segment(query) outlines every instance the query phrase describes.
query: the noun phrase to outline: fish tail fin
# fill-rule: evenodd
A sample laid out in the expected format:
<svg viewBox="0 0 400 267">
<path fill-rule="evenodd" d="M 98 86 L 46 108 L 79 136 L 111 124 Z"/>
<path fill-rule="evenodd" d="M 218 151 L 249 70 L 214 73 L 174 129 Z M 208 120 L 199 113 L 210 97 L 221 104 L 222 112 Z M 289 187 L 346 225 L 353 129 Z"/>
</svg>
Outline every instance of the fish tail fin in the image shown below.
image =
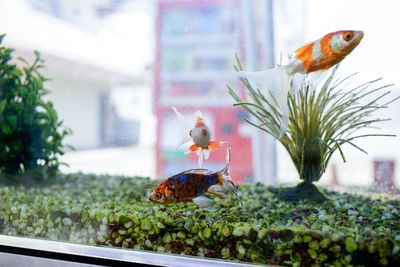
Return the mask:
<svg viewBox="0 0 400 267">
<path fill-rule="evenodd" d="M 198 155 L 199 155 L 201 151 L 201 147 L 195 144 L 193 144 L 189 146 L 185 149 L 184 153 L 187 154 L 196 152 L 197 154 Z"/>
<path fill-rule="evenodd" d="M 227 148 L 226 157 L 227 164 L 218 174 L 218 180 L 217 184 L 221 186 L 226 189 L 226 190 L 231 191 L 237 195 L 236 192 L 237 192 L 236 187 L 232 181 L 229 169 L 229 166 L 231 162 L 231 156 L 230 147 Z"/>
<path fill-rule="evenodd" d="M 225 161 L 226 159 L 226 165 L 220 172 L 222 176 L 229 176 L 230 178 L 229 168 L 230 162 L 231 164 L 231 149 L 228 145 L 226 152 Z"/>
<path fill-rule="evenodd" d="M 184 150 L 184 154 L 188 154 L 193 153 L 195 152 L 198 158 L 198 166 L 201 168 L 203 164 L 203 159 L 207 160 L 209 156 L 209 151 L 205 149 L 204 149 L 196 144 L 193 144 L 189 146 Z"/>
<path fill-rule="evenodd" d="M 233 182 L 231 178 L 231 176 L 229 172 L 229 168 L 225 167 L 223 171 L 219 173 L 218 178 L 219 180 L 216 186 L 219 186 L 224 190 L 234 193 L 238 201 L 240 206 L 242 206 L 242 203 L 237 193 L 237 188 Z M 222 192 L 222 190 L 221 191 L 217 191 L 218 193 Z"/>
<path fill-rule="evenodd" d="M 210 156 L 210 152 L 213 150 L 219 149 L 224 143 L 225 142 L 215 141 L 211 141 L 208 143 L 208 147 L 206 149 L 202 149 L 202 155 L 204 160 L 208 160 L 209 156 Z"/>
<path fill-rule="evenodd" d="M 218 174 L 218 181 L 217 185 L 221 186 L 222 188 L 226 190 L 234 193 L 239 203 L 239 206 L 242 206 L 242 203 L 237 193 L 237 188 L 233 182 L 231 176 L 229 169 L 229 166 L 231 162 L 231 152 L 230 147 L 228 147 L 226 153 L 226 160 L 227 164 Z"/>
<path fill-rule="evenodd" d="M 225 142 L 223 141 L 209 141 L 208 146 L 208 150 L 211 150 L 209 151 L 219 149 Z"/>
<path fill-rule="evenodd" d="M 173 106 L 172 108 L 177 118 L 181 124 L 182 131 L 180 139 L 177 145 L 177 149 L 180 150 L 185 149 L 185 148 L 191 140 L 191 136 L 190 138 L 189 132 L 191 128 L 191 126 L 188 120 L 186 119 L 185 118 L 182 113 L 179 112 L 176 107 Z"/>
<path fill-rule="evenodd" d="M 206 157 L 206 155 L 208 159 L 209 153 L 208 151 L 201 148 L 200 149 L 197 154 L 198 158 L 198 164 L 199 168 L 202 168 L 203 162 L 203 161 Z"/>
<path fill-rule="evenodd" d="M 289 121 L 288 94 L 293 76 L 291 73 L 289 65 L 284 65 L 279 67 L 255 72 L 239 71 L 237 74 L 238 77 L 248 79 L 249 83 L 256 91 L 257 87 L 263 94 L 267 101 L 273 105 L 277 105 L 281 114 L 278 118 L 280 122 L 280 133 L 275 133 L 275 137 L 279 139 L 286 133 L 288 127 Z M 270 112 L 274 115 L 272 111 Z"/>
<path fill-rule="evenodd" d="M 226 197 L 226 193 L 224 192 L 224 188 L 222 186 L 218 185 L 214 185 L 210 187 L 207 191 L 207 193 L 213 194 L 214 195 L 221 199 L 227 198 Z"/>
<path fill-rule="evenodd" d="M 182 122 L 186 123 L 187 121 L 183 115 L 183 114 L 178 111 L 176 107 L 172 106 L 172 108 L 175 114 L 179 121 L 180 120 Z"/>
<path fill-rule="evenodd" d="M 203 164 L 203 161 L 208 159 L 210 154 L 210 150 L 208 149 L 204 149 L 196 144 L 192 144 L 185 149 L 184 152 L 186 154 L 194 153 L 195 152 L 198 158 L 198 166 L 201 168 Z"/>
<path fill-rule="evenodd" d="M 198 165 L 201 169 L 204 160 L 208 160 L 210 155 L 210 151 L 213 150 L 220 148 L 222 146 L 223 142 L 215 141 L 210 141 L 208 147 L 205 149 L 195 144 L 193 144 L 190 146 L 185 150 L 185 154 L 196 152 L 196 153 L 198 157 Z"/>
</svg>

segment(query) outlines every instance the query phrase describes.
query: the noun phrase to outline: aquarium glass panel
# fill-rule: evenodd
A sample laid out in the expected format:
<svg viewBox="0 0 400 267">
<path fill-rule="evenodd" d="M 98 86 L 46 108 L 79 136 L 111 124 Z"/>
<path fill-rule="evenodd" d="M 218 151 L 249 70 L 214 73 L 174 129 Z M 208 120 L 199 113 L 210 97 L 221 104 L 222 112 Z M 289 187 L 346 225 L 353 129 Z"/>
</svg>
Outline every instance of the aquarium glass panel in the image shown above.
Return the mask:
<svg viewBox="0 0 400 267">
<path fill-rule="evenodd" d="M 398 1 L 236 0 L 73 0 L 19 0 L 0 2 L 0 203 L 0 245 L 6 245 L 10 237 L 114 249 L 123 253 L 144 252 L 145 263 L 155 255 L 204 258 L 229 262 L 285 266 L 400 266 L 400 178 L 399 174 L 400 150 L 400 93 L 398 69 L 400 40 L 395 28 L 400 22 Z M 0 265 L 12 264 L 8 259 L 0 257 Z M 55 260 L 66 259 L 40 254 Z"/>
</svg>

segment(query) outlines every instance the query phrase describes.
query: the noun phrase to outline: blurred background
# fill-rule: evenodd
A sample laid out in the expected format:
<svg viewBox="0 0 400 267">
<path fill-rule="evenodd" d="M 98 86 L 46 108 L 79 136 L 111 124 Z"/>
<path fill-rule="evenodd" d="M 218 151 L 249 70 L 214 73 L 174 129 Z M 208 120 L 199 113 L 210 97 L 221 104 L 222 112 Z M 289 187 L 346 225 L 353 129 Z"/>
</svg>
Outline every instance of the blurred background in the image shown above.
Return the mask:
<svg viewBox="0 0 400 267">
<path fill-rule="evenodd" d="M 383 83 L 398 83 L 399 37 L 396 27 L 400 24 L 400 18 L 397 14 L 400 4 L 397 0 L 378 1 L 258 0 L 217 0 L 213 1 L 195 0 L 0 0 L 0 34 L 7 33 L 4 44 L 14 48 L 17 56 L 33 59 L 33 50 L 39 50 L 46 62 L 45 76 L 51 79 L 46 85 L 51 92 L 47 97 L 54 103 L 59 116 L 74 132 L 65 142 L 75 147 L 76 151 L 68 151 L 61 160 L 71 165 L 62 169 L 66 172 L 84 172 L 165 177 L 197 165 L 196 156 L 187 156 L 175 149 L 182 135 L 180 125 L 171 108 L 175 106 L 191 121 L 196 110 L 201 110 L 216 139 L 226 141 L 233 147 L 232 171 L 235 182 L 261 182 L 267 184 L 298 182 L 298 176 L 286 152 L 272 138 L 242 122 L 247 113 L 232 107 L 233 101 L 227 92 L 226 83 L 245 92 L 237 80 L 232 75 L 236 52 L 248 70 L 259 70 L 271 67 L 303 45 L 333 31 L 347 29 L 362 30 L 366 33 L 363 42 L 341 63 L 340 72 L 344 75 L 360 72 L 353 84 L 383 77 Z M 360 140 L 356 143 L 367 151 L 368 156 L 351 147 L 344 147 L 347 162 L 343 163 L 339 155 L 335 156 L 320 183 L 329 186 L 370 186 L 375 179 L 382 180 L 392 189 L 392 182 L 400 187 L 400 180 L 396 166 L 400 159 L 400 100 L 381 112 L 378 117 L 391 117 L 392 121 L 381 123 L 382 133 L 398 134 L 395 138 L 376 137 Z M 204 166 L 215 171 L 224 165 L 224 150 L 213 153 Z M 400 96 L 400 88 L 397 84 L 392 88 L 393 96 Z"/>
</svg>

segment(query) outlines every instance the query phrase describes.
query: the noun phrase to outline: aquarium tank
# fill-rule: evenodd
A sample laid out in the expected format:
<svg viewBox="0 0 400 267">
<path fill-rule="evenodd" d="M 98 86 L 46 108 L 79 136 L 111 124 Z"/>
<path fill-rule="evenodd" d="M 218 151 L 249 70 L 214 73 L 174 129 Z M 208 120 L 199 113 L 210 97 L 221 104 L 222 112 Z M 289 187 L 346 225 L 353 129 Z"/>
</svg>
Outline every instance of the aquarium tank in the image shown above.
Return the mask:
<svg viewBox="0 0 400 267">
<path fill-rule="evenodd" d="M 400 23 L 397 1 L 240 0 L 95 0 L 85 1 L 47 0 L 0 1 L 0 214 L 0 266 L 21 266 L 27 262 L 39 266 L 61 265 L 142 266 L 400 266 L 400 180 L 397 166 L 400 160 L 400 89 L 397 71 L 399 38 L 392 26 Z"/>
</svg>

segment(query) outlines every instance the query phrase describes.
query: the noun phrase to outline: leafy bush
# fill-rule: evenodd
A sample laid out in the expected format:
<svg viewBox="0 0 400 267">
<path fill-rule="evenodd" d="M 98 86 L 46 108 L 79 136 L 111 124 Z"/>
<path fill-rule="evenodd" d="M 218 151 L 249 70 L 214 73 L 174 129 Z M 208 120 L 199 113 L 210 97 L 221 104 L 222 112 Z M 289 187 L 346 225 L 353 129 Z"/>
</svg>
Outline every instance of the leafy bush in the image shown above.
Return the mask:
<svg viewBox="0 0 400 267">
<path fill-rule="evenodd" d="M 21 58 L 24 66 L 19 68 L 12 60 L 12 49 L 1 46 L 4 35 L 0 37 L 0 173 L 1 177 L 9 178 L 17 176 L 21 174 L 34 173 L 35 178 L 44 178 L 58 169 L 60 163 L 57 157 L 64 153 L 62 142 L 65 136 L 71 133 L 69 129 L 59 130 L 63 123 L 58 120 L 57 114 L 51 102 L 43 100 L 43 96 L 48 93 L 43 84 L 46 80 L 39 72 L 42 67 L 43 62 L 40 58 L 39 53 L 35 52 L 35 59 L 31 66 Z"/>
<path fill-rule="evenodd" d="M 242 201 L 242 206 L 231 205 L 236 202 L 233 196 L 224 200 L 215 199 L 212 210 L 199 208 L 190 202 L 165 205 L 157 205 L 147 199 L 158 181 L 137 177 L 129 178 L 75 174 L 60 177 L 61 182 L 41 187 L 0 186 L 0 232 L 4 234 L 63 241 L 85 244 L 126 248 L 236 260 L 274 265 L 307 266 L 375 266 L 379 265 L 400 266 L 400 196 L 389 197 L 342 194 L 327 192 L 331 200 L 317 206 L 311 203 L 282 201 L 273 194 L 264 185 L 239 185 L 238 194 Z"/>
</svg>

